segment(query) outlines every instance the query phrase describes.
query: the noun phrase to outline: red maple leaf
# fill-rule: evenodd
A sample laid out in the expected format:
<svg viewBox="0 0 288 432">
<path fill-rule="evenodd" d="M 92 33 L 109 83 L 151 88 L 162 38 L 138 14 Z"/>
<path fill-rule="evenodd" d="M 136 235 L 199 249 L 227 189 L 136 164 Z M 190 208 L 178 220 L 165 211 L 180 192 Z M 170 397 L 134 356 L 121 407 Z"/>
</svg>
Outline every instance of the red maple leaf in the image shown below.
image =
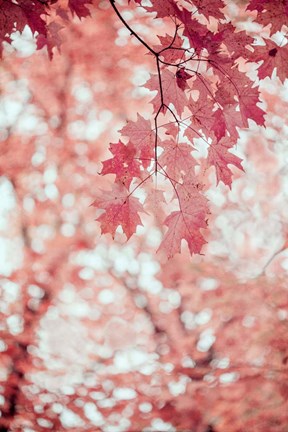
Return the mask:
<svg viewBox="0 0 288 432">
<path fill-rule="evenodd" d="M 211 0 L 204 2 L 206 1 L 200 0 L 189 0 L 189 2 L 193 4 L 197 7 L 198 13 L 202 14 L 209 20 L 210 16 L 219 19 L 224 18 L 224 14 L 219 10 L 225 8 L 225 3 L 221 0 Z"/>
<path fill-rule="evenodd" d="M 92 4 L 92 0 L 68 0 L 68 6 L 70 9 L 73 15 L 75 14 L 77 15 L 79 19 L 86 17 L 90 15 L 90 12 L 88 8 L 87 7 L 88 4 Z"/>
<path fill-rule="evenodd" d="M 176 76 L 176 82 L 180 89 L 184 91 L 185 89 L 189 88 L 187 81 L 188 79 L 192 78 L 192 75 L 186 72 L 185 70 L 186 69 L 182 67 L 177 71 Z"/>
<path fill-rule="evenodd" d="M 273 0 L 251 0 L 247 7 L 247 10 L 257 10 L 257 14 L 256 21 L 265 26 L 269 25 L 272 33 L 282 30 L 283 25 L 287 26 L 288 8 L 288 0 L 281 0 L 277 1 Z"/>
<path fill-rule="evenodd" d="M 188 37 L 190 43 L 192 48 L 194 48 L 197 53 L 201 52 L 203 48 L 203 39 L 207 32 L 207 27 L 203 25 L 198 21 L 192 17 L 191 12 L 184 8 L 181 12 L 178 13 L 178 18 L 184 23 L 185 23 L 183 35 Z"/>
<path fill-rule="evenodd" d="M 196 102 L 190 99 L 189 107 L 192 113 L 191 120 L 193 128 L 198 131 L 203 131 L 206 136 L 209 136 L 211 131 L 211 127 L 213 123 L 213 113 L 214 101 L 210 98 L 205 99 L 199 98 Z"/>
<path fill-rule="evenodd" d="M 277 68 L 277 75 L 282 82 L 287 78 L 288 72 L 288 43 L 284 46 L 280 46 L 274 43 L 272 40 L 267 39 L 265 40 L 266 46 L 254 46 L 255 50 L 254 57 L 253 61 L 262 61 L 262 63 L 258 69 L 258 75 L 260 79 L 264 79 L 266 77 L 271 77 L 274 69 Z"/>
<path fill-rule="evenodd" d="M 234 66 L 229 72 L 226 68 L 215 65 L 218 70 L 219 80 L 218 90 L 215 95 L 217 102 L 225 109 L 225 105 L 234 105 L 237 100 L 239 104 L 242 121 L 239 126 L 248 127 L 248 119 L 252 119 L 259 125 L 264 125 L 264 111 L 257 105 L 260 101 L 259 96 L 259 87 L 252 82 L 245 74 L 240 72 L 238 68 Z"/>
<path fill-rule="evenodd" d="M 253 59 L 253 53 L 248 49 L 253 43 L 254 39 L 243 30 L 243 31 L 236 30 L 234 26 L 230 23 L 226 23 L 222 24 L 219 24 L 219 31 L 222 37 L 222 41 L 225 45 L 228 50 L 230 58 L 234 61 L 240 57 Z M 233 37 L 230 36 L 233 35 Z"/>
<path fill-rule="evenodd" d="M 26 24 L 29 26 L 33 34 L 36 32 L 40 35 L 46 37 L 47 33 L 46 23 L 42 16 L 47 14 L 46 6 L 39 2 L 35 2 L 32 0 L 23 0 L 18 3 L 8 1 L 0 0 L 0 49 L 2 49 L 2 41 L 6 41 L 10 42 L 11 40 L 10 36 L 12 32 L 17 30 L 22 32 Z"/>
<path fill-rule="evenodd" d="M 153 0 L 152 5 L 153 6 L 145 6 L 145 9 L 149 12 L 156 12 L 158 18 L 162 18 L 176 15 L 178 10 L 178 8 L 175 1 L 173 0 Z"/>
<path fill-rule="evenodd" d="M 258 86 L 253 86 L 253 83 L 251 81 L 244 86 L 242 86 L 238 95 L 239 101 L 240 110 L 243 122 L 244 127 L 248 127 L 248 119 L 252 119 L 259 125 L 264 125 L 265 120 L 264 117 L 265 112 L 259 107 L 257 105 L 259 102 L 259 93 Z"/>
</svg>

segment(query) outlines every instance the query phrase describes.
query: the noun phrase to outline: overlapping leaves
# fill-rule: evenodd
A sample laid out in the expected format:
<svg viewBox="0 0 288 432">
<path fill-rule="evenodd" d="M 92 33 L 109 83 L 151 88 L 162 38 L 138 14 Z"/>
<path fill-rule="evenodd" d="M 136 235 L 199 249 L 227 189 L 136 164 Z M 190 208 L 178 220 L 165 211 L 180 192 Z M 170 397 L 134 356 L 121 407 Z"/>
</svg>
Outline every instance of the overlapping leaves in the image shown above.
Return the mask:
<svg viewBox="0 0 288 432">
<path fill-rule="evenodd" d="M 138 213 L 151 212 L 151 194 L 160 199 L 155 207 L 158 214 L 167 215 L 159 222 L 167 228 L 159 251 L 164 251 L 169 258 L 181 251 L 182 241 L 185 240 L 191 253 L 200 253 L 205 242 L 204 238 L 209 212 L 208 203 L 204 193 L 206 173 L 214 170 L 217 183 L 222 182 L 231 188 L 234 168 L 242 169 L 241 160 L 232 150 L 237 141 L 239 128 L 248 128 L 251 122 L 264 126 L 264 112 L 260 102 L 259 84 L 254 72 L 254 81 L 246 75 L 249 64 L 255 63 L 259 80 L 272 76 L 275 71 L 282 82 L 286 79 L 288 67 L 287 43 L 288 1 L 250 0 L 242 11 L 249 19 L 266 28 L 265 36 L 260 43 L 254 40 L 253 34 L 236 27 L 229 17 L 229 9 L 225 0 L 152 0 L 148 3 L 141 0 L 127 0 L 124 8 L 140 7 L 154 18 L 166 20 L 168 24 L 165 36 L 159 36 L 159 43 L 150 47 L 126 22 L 121 9 L 122 3 L 115 0 L 109 0 L 110 5 L 133 36 L 137 38 L 155 58 L 155 69 L 144 86 L 152 92 L 153 117 L 149 119 L 137 114 L 137 121 L 128 121 L 121 131 L 121 141 L 110 146 L 112 157 L 103 163 L 101 175 L 114 175 L 114 185 L 111 192 L 99 194 L 94 205 L 103 212 L 98 218 L 103 233 L 110 233 L 114 236 L 119 226 L 129 239 L 142 222 Z M 51 56 L 59 28 L 47 19 L 52 9 L 65 20 L 69 10 L 70 16 L 87 17 L 91 0 L 70 0 L 65 4 L 56 0 L 37 2 L 30 0 L 16 2 L 0 0 L 0 21 L 2 25 L 1 39 L 10 43 L 10 34 L 28 25 L 37 36 L 38 49 L 46 45 Z M 169 199 L 166 193 L 156 194 L 159 181 L 170 188 Z M 208 156 L 204 161 L 198 158 L 197 149 Z M 275 42 L 274 35 L 282 31 L 284 36 Z M 135 192 L 144 189 L 141 199 L 135 196 Z"/>
<path fill-rule="evenodd" d="M 118 173 L 106 167 L 115 164 L 117 156 L 103 163 L 102 175 L 109 172 L 115 174 L 115 187 L 119 188 L 119 181 L 126 188 L 131 197 L 136 189 L 146 187 L 146 181 L 151 186 L 151 178 L 159 176 L 169 185 L 173 195 L 172 203 L 167 204 L 163 198 L 158 203 L 168 216 L 162 221 L 167 228 L 162 242 L 159 248 L 169 258 L 181 251 L 182 241 L 185 240 L 191 253 L 200 253 L 205 242 L 204 235 L 209 213 L 208 203 L 204 193 L 205 186 L 203 180 L 207 171 L 214 168 L 217 183 L 222 182 L 231 188 L 233 173 L 232 166 L 242 170 L 241 159 L 231 151 L 237 142 L 239 128 L 248 128 L 251 122 L 264 126 L 264 112 L 260 103 L 258 83 L 250 79 L 239 66 L 239 61 L 254 62 L 262 61 L 258 68 L 259 79 L 270 76 L 276 66 L 279 77 L 283 82 L 287 75 L 286 47 L 276 46 L 274 42 L 267 40 L 264 46 L 254 45 L 254 38 L 245 31 L 237 29 L 230 21 L 225 8 L 225 2 L 221 0 L 207 1 L 186 1 L 188 2 L 153 0 L 148 7 L 138 0 L 136 5 L 142 5 L 147 12 L 154 12 L 156 19 L 170 17 L 175 23 L 174 33 L 159 36 L 159 44 L 150 49 L 155 58 L 157 68 L 145 85 L 152 93 L 152 102 L 154 113 L 153 122 L 138 115 L 136 123 L 129 121 L 121 132 L 127 141 L 126 149 L 134 146 L 135 158 L 133 163 L 129 155 L 125 165 L 130 168 L 130 177 L 123 179 L 122 162 L 118 164 Z M 252 0 L 247 7 L 247 14 L 255 10 L 254 19 L 263 25 L 274 16 L 271 30 L 280 30 L 286 22 L 272 11 L 272 2 Z M 202 147 L 207 150 L 206 162 L 199 164 L 196 150 Z M 217 30 L 212 31 L 210 25 L 210 19 L 218 21 Z M 287 15 L 286 3 L 281 2 L 281 14 Z M 146 208 L 146 202 L 143 198 L 140 205 Z M 111 232 L 115 232 L 115 224 L 111 224 Z M 121 223 L 124 232 L 129 236 Z"/>
</svg>

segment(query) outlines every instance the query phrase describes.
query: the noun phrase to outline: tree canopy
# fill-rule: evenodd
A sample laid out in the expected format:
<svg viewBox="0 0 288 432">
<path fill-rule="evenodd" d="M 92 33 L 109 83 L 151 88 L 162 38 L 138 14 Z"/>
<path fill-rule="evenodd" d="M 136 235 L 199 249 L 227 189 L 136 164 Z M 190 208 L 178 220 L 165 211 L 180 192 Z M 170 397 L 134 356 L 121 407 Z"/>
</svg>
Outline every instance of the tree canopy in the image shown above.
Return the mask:
<svg viewBox="0 0 288 432">
<path fill-rule="evenodd" d="M 288 423 L 287 278 L 287 71 L 288 67 L 287 36 L 288 2 L 267 0 L 18 0 L 0 0 L 1 55 L 0 134 L 0 276 L 0 432 L 88 431 L 99 432 L 286 432 Z"/>
</svg>

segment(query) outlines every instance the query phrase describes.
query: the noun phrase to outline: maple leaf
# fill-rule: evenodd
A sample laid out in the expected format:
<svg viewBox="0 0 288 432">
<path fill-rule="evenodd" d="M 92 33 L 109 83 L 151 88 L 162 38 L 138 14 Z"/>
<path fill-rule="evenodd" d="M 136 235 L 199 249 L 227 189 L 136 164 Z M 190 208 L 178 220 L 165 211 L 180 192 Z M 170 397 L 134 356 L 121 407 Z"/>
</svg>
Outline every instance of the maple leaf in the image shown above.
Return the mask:
<svg viewBox="0 0 288 432">
<path fill-rule="evenodd" d="M 168 106 L 171 102 L 180 116 L 183 113 L 184 109 L 187 104 L 188 100 L 186 95 L 182 89 L 178 86 L 176 77 L 171 71 L 167 69 L 163 69 L 161 73 L 161 78 L 164 103 Z M 154 108 L 154 112 L 157 112 L 162 105 L 161 94 L 158 74 L 154 74 L 150 78 L 145 85 L 145 87 L 152 91 L 157 91 L 158 93 L 152 101 Z M 163 110 L 164 114 L 167 110 L 166 106 Z"/>
<path fill-rule="evenodd" d="M 172 64 L 179 60 L 183 58 L 184 50 L 183 48 L 182 50 L 183 41 L 177 33 L 175 37 L 173 37 L 170 35 L 166 34 L 165 36 L 156 36 L 160 39 L 161 45 L 154 45 L 153 48 L 156 52 L 159 52 L 164 61 L 168 63 L 172 63 Z"/>
<path fill-rule="evenodd" d="M 68 6 L 70 9 L 72 13 L 72 15 L 76 14 L 78 17 L 80 19 L 85 17 L 90 16 L 90 12 L 86 5 L 91 4 L 92 4 L 92 0 L 68 0 Z"/>
<path fill-rule="evenodd" d="M 163 206 L 164 205 L 166 204 L 165 196 L 164 195 L 164 191 L 157 188 L 157 190 L 153 184 L 152 184 L 150 189 L 149 190 L 145 199 L 145 210 L 149 213 L 153 214 L 153 217 L 160 227 L 161 226 L 163 225 L 163 222 L 166 218 L 166 213 Z"/>
<path fill-rule="evenodd" d="M 128 137 L 130 142 L 135 146 L 136 151 L 136 155 L 139 156 L 142 161 L 143 167 L 146 168 L 149 166 L 154 156 L 155 132 L 151 129 L 151 125 L 150 121 L 145 119 L 138 113 L 136 122 L 128 121 L 127 123 L 120 131 L 122 135 Z"/>
<path fill-rule="evenodd" d="M 47 45 L 47 49 L 49 57 L 52 61 L 53 55 L 53 48 L 56 47 L 60 53 L 60 49 L 62 41 L 60 34 L 59 36 L 59 31 L 63 30 L 63 26 L 55 22 L 52 22 L 48 24 L 47 29 L 47 35 L 39 34 L 36 41 L 37 45 L 37 49 L 40 49 Z"/>
<path fill-rule="evenodd" d="M 184 91 L 185 89 L 189 88 L 187 81 L 189 79 L 193 76 L 185 71 L 185 68 L 182 67 L 180 68 L 179 68 L 176 74 L 176 81 L 179 88 Z"/>
<path fill-rule="evenodd" d="M 246 10 L 257 10 L 258 12 L 262 12 L 265 7 L 265 3 L 267 3 L 270 1 L 268 0 L 250 0 L 246 7 Z"/>
<path fill-rule="evenodd" d="M 164 252 L 168 259 L 170 259 L 176 254 L 181 252 L 181 246 L 182 240 L 186 240 L 191 255 L 195 253 L 199 254 L 203 246 L 206 242 L 200 230 L 207 227 L 206 217 L 209 212 L 208 207 L 207 200 L 195 186 L 195 184 L 187 182 L 185 185 L 178 185 L 177 189 L 177 193 L 179 201 L 179 206 L 180 210 L 172 212 L 166 219 L 164 224 L 169 227 L 158 250 Z"/>
<path fill-rule="evenodd" d="M 171 139 L 172 140 L 166 140 L 161 143 L 161 147 L 164 149 L 163 153 L 159 157 L 158 161 L 161 167 L 165 168 L 166 166 L 165 172 L 170 178 L 176 181 L 180 180 L 184 175 L 189 173 L 192 177 L 195 173 L 195 167 L 197 164 L 196 160 L 192 157 L 191 152 L 194 148 L 185 143 L 178 143 Z"/>
<path fill-rule="evenodd" d="M 212 17 L 219 19 L 224 18 L 224 14 L 219 10 L 225 7 L 223 0 L 210 0 L 206 2 L 202 0 L 189 0 L 189 2 L 193 4 L 197 7 L 198 13 L 203 14 L 208 21 L 210 17 Z"/>
<path fill-rule="evenodd" d="M 240 57 L 253 59 L 253 53 L 247 48 L 252 46 L 254 39 L 245 32 L 237 29 L 230 23 L 220 23 L 219 26 L 219 31 L 221 34 L 223 42 L 228 50 L 230 58 L 234 61 Z"/>
<path fill-rule="evenodd" d="M 188 38 L 192 48 L 194 48 L 196 53 L 200 53 L 203 48 L 203 40 L 207 32 L 207 27 L 203 25 L 198 21 L 196 19 L 192 18 L 191 13 L 184 8 L 177 16 L 185 25 L 183 34 Z"/>
<path fill-rule="evenodd" d="M 105 211 L 96 219 L 101 225 L 101 234 L 110 233 L 114 239 L 117 227 L 121 226 L 128 240 L 136 231 L 138 225 L 143 225 L 138 212 L 145 212 L 143 206 L 137 198 L 131 196 L 125 187 L 121 184 L 115 183 L 112 191 L 102 191 L 102 194 L 91 205 L 103 210 Z"/>
<path fill-rule="evenodd" d="M 244 127 L 248 127 L 248 119 L 252 119 L 259 125 L 264 125 L 265 120 L 264 117 L 265 112 L 259 107 L 256 105 L 259 101 L 259 93 L 258 86 L 253 86 L 253 83 L 251 82 L 242 87 L 238 95 L 239 101 L 240 110 L 242 117 Z"/>
<path fill-rule="evenodd" d="M 225 104 L 224 109 L 218 108 L 213 114 L 214 121 L 211 128 L 218 142 L 223 136 L 225 136 L 227 131 L 229 133 L 231 141 L 236 142 L 239 136 L 236 127 L 244 127 L 241 115 L 239 111 L 237 111 L 237 105 L 235 102 L 234 104 L 226 105 Z"/>
<path fill-rule="evenodd" d="M 216 100 L 225 109 L 226 105 L 235 106 L 235 101 L 238 100 L 241 114 L 243 127 L 248 127 L 248 119 L 252 119 L 259 125 L 264 125 L 264 111 L 256 105 L 260 102 L 259 95 L 259 86 L 255 85 L 245 74 L 240 72 L 237 67 L 233 67 L 229 72 L 222 67 L 220 68 L 216 65 L 219 71 L 219 82 L 217 91 L 215 95 Z"/>
<path fill-rule="evenodd" d="M 101 172 L 102 175 L 111 174 L 116 174 L 116 182 L 121 183 L 128 189 L 134 177 L 140 177 L 141 175 L 139 162 L 135 158 L 136 150 L 133 144 L 129 142 L 127 146 L 120 141 L 116 144 L 110 144 L 110 151 L 114 156 L 114 157 L 101 163 L 104 165 Z"/>
<path fill-rule="evenodd" d="M 266 46 L 254 46 L 255 50 L 254 57 L 253 61 L 262 61 L 262 64 L 258 68 L 258 75 L 260 79 L 264 79 L 266 77 L 271 77 L 274 69 L 277 68 L 277 75 L 282 82 L 287 78 L 288 72 L 288 44 L 280 47 L 271 40 L 267 39 L 265 40 Z"/>
<path fill-rule="evenodd" d="M 197 100 L 201 99 L 204 101 L 208 99 L 208 100 L 212 98 L 213 99 L 215 91 L 215 84 L 211 82 L 211 77 L 210 77 L 206 74 L 196 74 L 196 75 L 191 86 L 192 88 L 192 95 L 194 92 L 194 90 L 198 92 L 198 95 Z"/>
<path fill-rule="evenodd" d="M 224 108 L 228 105 L 229 106 L 233 105 L 234 107 L 237 97 L 238 89 L 238 85 L 237 76 L 236 79 L 236 84 L 234 84 L 234 78 L 235 77 L 228 79 L 225 78 L 218 81 L 217 86 L 217 90 L 215 93 L 215 98 L 220 105 Z M 239 80 L 240 80 L 241 76 L 239 76 Z"/>
<path fill-rule="evenodd" d="M 211 131 L 211 127 L 213 123 L 213 112 L 214 102 L 211 98 L 205 99 L 199 98 L 195 103 L 191 98 L 190 100 L 189 107 L 192 114 L 191 118 L 192 126 L 197 130 L 202 130 L 206 136 L 209 136 Z"/>
<path fill-rule="evenodd" d="M 208 52 L 208 59 L 213 68 L 215 64 L 221 64 L 225 63 L 233 65 L 233 60 L 229 56 L 223 44 L 224 36 L 222 32 L 218 32 L 215 34 L 209 31 L 205 35 L 203 39 L 203 46 Z"/>
<path fill-rule="evenodd" d="M 33 33 L 37 32 L 40 34 L 46 34 L 46 23 L 42 17 L 40 16 L 43 14 L 47 14 L 47 13 L 43 4 L 36 3 L 33 1 L 27 0 L 25 0 L 21 2 L 21 8 L 27 20 L 27 24 L 28 24 L 32 32 Z"/>
<path fill-rule="evenodd" d="M 173 0 L 153 0 L 152 5 L 153 6 L 145 6 L 145 9 L 149 12 L 156 12 L 158 18 L 162 18 L 176 15 L 178 10 L 178 8 L 175 1 Z"/>
<path fill-rule="evenodd" d="M 277 1 L 273 0 L 251 0 L 247 7 L 247 10 L 257 10 L 257 16 L 256 21 L 265 26 L 270 25 L 271 33 L 277 33 L 275 32 L 280 31 L 285 24 L 287 27 L 288 7 L 288 0 L 281 0 Z"/>
<path fill-rule="evenodd" d="M 235 165 L 238 169 L 243 170 L 241 163 L 241 159 L 228 151 L 234 144 L 233 141 L 231 145 L 231 141 L 229 137 L 225 137 L 216 143 L 212 143 L 209 148 L 208 154 L 207 165 L 214 166 L 216 170 L 217 184 L 221 181 L 226 185 L 228 185 L 231 189 L 232 177 L 232 172 L 228 166 L 229 165 Z"/>
</svg>

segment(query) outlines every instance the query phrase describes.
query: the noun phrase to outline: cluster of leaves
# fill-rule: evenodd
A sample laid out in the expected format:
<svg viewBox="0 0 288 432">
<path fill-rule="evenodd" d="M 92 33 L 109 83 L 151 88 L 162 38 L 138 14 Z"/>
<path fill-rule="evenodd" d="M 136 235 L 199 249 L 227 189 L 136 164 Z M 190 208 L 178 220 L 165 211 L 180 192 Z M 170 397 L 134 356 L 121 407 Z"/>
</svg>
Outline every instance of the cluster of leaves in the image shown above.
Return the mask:
<svg viewBox="0 0 288 432">
<path fill-rule="evenodd" d="M 0 53 L 2 53 L 3 46 L 2 43 L 5 42 L 12 43 L 11 34 L 17 31 L 22 32 L 27 25 L 36 37 L 37 49 L 41 49 L 46 45 L 50 58 L 52 58 L 52 51 L 55 46 L 59 48 L 60 44 L 59 32 L 63 26 L 53 20 L 49 19 L 51 13 L 54 19 L 55 15 L 60 17 L 65 24 L 69 19 L 69 11 L 73 18 L 74 14 L 80 18 L 90 15 L 87 5 L 92 3 L 92 0 L 22 0 L 18 2 L 10 0 L 1 0 L 0 5 Z M 51 10 L 51 5 L 54 8 Z"/>
<path fill-rule="evenodd" d="M 110 5 L 122 23 L 155 59 L 155 72 L 146 83 L 145 87 L 156 94 L 152 101 L 153 109 L 153 120 L 143 118 L 139 113 L 136 121 L 129 121 L 121 130 L 121 140 L 110 147 L 112 158 L 104 162 L 101 174 L 113 174 L 116 178 L 111 192 L 104 191 L 93 204 L 103 212 L 98 218 L 103 233 L 111 233 L 114 238 L 116 230 L 121 227 L 128 240 L 136 231 L 138 225 L 142 225 L 140 213 L 151 213 L 151 182 L 169 183 L 172 191 L 172 202 L 167 203 L 167 198 L 161 189 L 154 192 L 154 200 L 165 216 L 159 223 L 168 227 L 159 249 L 169 258 L 180 252 L 182 240 L 186 240 L 191 254 L 200 253 L 205 242 L 203 231 L 208 225 L 209 207 L 205 192 L 205 174 L 211 166 L 216 170 L 217 183 L 222 182 L 230 187 L 232 182 L 232 166 L 242 169 L 241 159 L 230 151 L 238 140 L 238 128 L 248 128 L 250 120 L 259 125 L 264 125 L 264 111 L 259 105 L 259 86 L 255 73 L 252 79 L 247 76 L 252 63 L 258 63 L 258 79 L 270 77 L 276 67 L 279 79 L 283 82 L 287 76 L 288 64 L 288 50 L 284 35 L 279 45 L 270 37 L 286 29 L 288 6 L 286 1 L 279 2 L 251 0 L 245 4 L 244 13 L 259 25 L 269 28 L 270 36 L 263 39 L 264 45 L 255 44 L 253 33 L 236 27 L 229 15 L 229 3 L 222 0 L 207 1 L 193 0 L 152 0 L 148 6 L 141 0 L 128 1 L 124 7 L 142 7 L 146 14 L 168 22 L 166 35 L 158 37 L 159 44 L 148 44 L 125 20 L 115 0 L 109 0 Z M 37 36 L 37 47 L 41 48 L 46 44 L 51 57 L 53 47 L 60 44 L 58 33 L 62 26 L 51 17 L 61 17 L 63 22 L 68 21 L 68 11 L 80 18 L 89 15 L 88 6 L 92 0 L 68 1 L 53 0 L 42 2 L 27 0 L 18 3 L 4 1 L 1 7 L 2 40 L 10 41 L 11 31 L 23 29 L 26 23 Z M 136 190 L 146 192 L 146 198 L 136 196 Z M 205 159 L 199 159 L 205 153 Z"/>
<path fill-rule="evenodd" d="M 217 180 L 231 187 L 232 177 L 231 164 L 242 170 L 241 159 L 230 151 L 236 144 L 238 137 L 238 128 L 248 128 L 250 120 L 259 125 L 264 125 L 264 111 L 259 106 L 259 86 L 256 81 L 256 76 L 251 80 L 246 74 L 252 62 L 262 62 L 258 69 L 258 77 L 262 79 L 271 75 L 276 66 L 281 82 L 286 78 L 288 69 L 287 56 L 288 45 L 279 46 L 269 38 L 264 46 L 254 45 L 254 38 L 245 31 L 237 29 L 230 20 L 224 1 L 152 1 L 152 6 L 146 6 L 139 0 L 135 1 L 149 13 L 156 14 L 156 19 L 170 19 L 173 23 L 170 33 L 159 37 L 159 44 L 150 46 L 124 21 L 113 0 L 112 7 L 129 30 L 155 58 L 156 70 L 144 86 L 156 94 L 152 101 L 154 117 L 153 122 L 138 115 L 137 121 L 129 121 L 120 131 L 125 143 L 121 141 L 111 146 L 112 158 L 103 163 L 102 174 L 115 174 L 115 184 L 110 194 L 105 193 L 93 204 L 105 212 L 98 218 L 103 233 L 109 232 L 114 236 L 116 228 L 120 225 L 128 239 L 136 230 L 137 225 L 141 225 L 140 212 L 147 212 L 150 198 L 149 192 L 142 201 L 133 195 L 136 190 L 145 186 L 152 176 L 164 179 L 170 183 L 173 193 L 172 199 L 175 209 L 171 214 L 171 202 L 168 207 L 163 194 L 157 198 L 167 215 L 161 223 L 168 227 L 159 249 L 169 258 L 180 252 L 182 240 L 186 240 L 191 254 L 200 253 L 205 241 L 203 231 L 208 222 L 209 208 L 205 192 L 204 174 L 211 167 L 215 167 Z M 287 4 L 279 1 L 275 10 L 275 2 L 252 1 L 246 5 L 246 13 L 257 10 L 256 22 L 265 25 L 272 23 L 271 34 L 281 30 L 287 22 Z M 206 160 L 200 162 L 197 152 L 207 152 Z"/>
</svg>

